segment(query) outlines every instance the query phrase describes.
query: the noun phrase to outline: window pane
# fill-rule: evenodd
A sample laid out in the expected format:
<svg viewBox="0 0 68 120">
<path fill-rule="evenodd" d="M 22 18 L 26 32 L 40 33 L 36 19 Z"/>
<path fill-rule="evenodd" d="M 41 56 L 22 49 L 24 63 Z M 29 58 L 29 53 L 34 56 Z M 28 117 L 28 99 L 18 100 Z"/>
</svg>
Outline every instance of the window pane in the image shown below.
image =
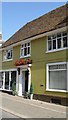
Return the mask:
<svg viewBox="0 0 68 120">
<path fill-rule="evenodd" d="M 30 47 L 28 47 L 28 56 L 30 53 Z"/>
<path fill-rule="evenodd" d="M 25 45 L 22 45 L 22 49 L 24 46 Z"/>
<path fill-rule="evenodd" d="M 22 48 L 21 50 L 21 56 L 23 56 L 23 54 L 24 50 Z"/>
<path fill-rule="evenodd" d="M 10 85 L 10 89 L 12 89 L 12 85 L 14 81 L 15 85 L 16 85 L 16 71 L 12 71 L 11 74 L 11 80 Z"/>
<path fill-rule="evenodd" d="M 25 44 L 25 48 L 26 46 L 28 44 Z"/>
<path fill-rule="evenodd" d="M 67 81 L 66 75 L 66 71 L 65 70 L 63 71 L 50 71 L 49 74 L 49 88 L 52 89 L 62 90 L 66 90 L 67 89 L 66 84 L 66 79 Z"/>
<path fill-rule="evenodd" d="M 56 49 L 56 40 L 53 40 L 53 49 Z"/>
<path fill-rule="evenodd" d="M 51 40 L 51 36 L 48 36 L 48 40 Z"/>
<path fill-rule="evenodd" d="M 28 55 L 27 54 L 27 48 L 24 48 L 24 56 Z"/>
<path fill-rule="evenodd" d="M 64 36 L 67 36 L 67 33 L 65 32 L 64 31 L 62 35 Z"/>
<path fill-rule="evenodd" d="M 52 35 L 52 39 L 56 39 L 56 35 Z"/>
<path fill-rule="evenodd" d="M 59 39 L 61 37 L 61 33 L 58 33 L 57 36 Z"/>
<path fill-rule="evenodd" d="M 12 50 L 7 50 L 6 53 L 6 57 L 7 59 L 11 59 L 12 57 Z"/>
<path fill-rule="evenodd" d="M 53 65 L 49 66 L 49 70 L 62 69 L 67 69 L 67 65 L 65 64 L 60 64 L 56 65 Z"/>
<path fill-rule="evenodd" d="M 9 72 L 5 72 L 5 89 L 9 89 Z"/>
<path fill-rule="evenodd" d="M 10 59 L 11 57 L 11 53 L 9 51 L 7 54 L 7 59 Z"/>
<path fill-rule="evenodd" d="M 3 72 L 0 72 L 0 88 L 2 88 L 3 84 Z"/>
<path fill-rule="evenodd" d="M 63 47 L 67 47 L 67 37 L 64 37 L 63 40 Z"/>
<path fill-rule="evenodd" d="M 61 38 L 58 38 L 57 41 L 57 47 L 58 49 L 61 48 Z"/>
<path fill-rule="evenodd" d="M 48 41 L 48 50 L 51 50 L 52 48 L 52 41 Z"/>
<path fill-rule="evenodd" d="M 30 46 L 30 43 L 28 43 L 28 46 Z"/>
</svg>

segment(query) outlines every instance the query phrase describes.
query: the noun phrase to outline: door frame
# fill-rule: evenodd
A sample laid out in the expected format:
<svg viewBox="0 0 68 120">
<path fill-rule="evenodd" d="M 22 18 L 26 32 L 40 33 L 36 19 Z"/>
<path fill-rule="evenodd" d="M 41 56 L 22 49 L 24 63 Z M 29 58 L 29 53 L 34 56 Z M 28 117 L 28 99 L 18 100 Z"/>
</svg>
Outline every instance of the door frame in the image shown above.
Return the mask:
<svg viewBox="0 0 68 120">
<path fill-rule="evenodd" d="M 31 71 L 29 67 L 26 68 L 24 68 L 25 69 L 21 68 L 21 78 L 22 78 L 22 73 L 26 71 L 29 70 L 29 73 L 28 73 L 28 92 L 30 92 L 30 85 L 31 85 Z M 25 86 L 24 86 L 24 93 L 25 93 Z M 23 91 L 22 91 L 23 94 Z M 24 78 L 25 79 L 25 77 Z M 24 81 L 25 82 L 25 80 Z M 24 75 L 25 75 L 25 74 Z M 23 82 L 22 83 L 23 83 Z M 25 84 L 24 84 L 25 85 Z M 23 87 L 23 86 L 22 87 Z"/>
</svg>

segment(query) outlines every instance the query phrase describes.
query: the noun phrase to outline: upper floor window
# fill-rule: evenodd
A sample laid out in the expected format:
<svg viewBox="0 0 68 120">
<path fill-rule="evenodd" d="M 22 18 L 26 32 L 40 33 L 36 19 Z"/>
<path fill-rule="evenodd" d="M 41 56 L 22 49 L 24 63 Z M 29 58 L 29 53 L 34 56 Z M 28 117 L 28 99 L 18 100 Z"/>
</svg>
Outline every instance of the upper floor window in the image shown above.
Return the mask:
<svg viewBox="0 0 68 120">
<path fill-rule="evenodd" d="M 12 59 L 12 49 L 8 50 L 5 50 L 4 53 L 4 60 Z"/>
<path fill-rule="evenodd" d="M 25 57 L 30 56 L 30 42 L 28 43 L 26 43 L 21 46 L 21 57 Z"/>
<path fill-rule="evenodd" d="M 60 49 L 68 47 L 68 42 L 67 41 L 68 37 L 67 32 L 61 32 L 63 33 L 59 33 L 49 36 L 48 37 L 48 42 L 47 40 L 48 44 L 47 46 L 48 50 L 48 51 Z"/>
</svg>

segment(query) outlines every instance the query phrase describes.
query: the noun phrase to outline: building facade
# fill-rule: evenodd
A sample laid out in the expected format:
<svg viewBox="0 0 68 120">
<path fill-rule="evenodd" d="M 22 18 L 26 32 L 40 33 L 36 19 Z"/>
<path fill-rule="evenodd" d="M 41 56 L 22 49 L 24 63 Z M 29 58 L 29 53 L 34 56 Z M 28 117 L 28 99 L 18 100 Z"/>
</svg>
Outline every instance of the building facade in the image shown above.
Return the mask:
<svg viewBox="0 0 68 120">
<path fill-rule="evenodd" d="M 2 67 L 0 64 L 0 80 L 2 81 L 0 87 L 2 90 L 11 91 L 13 82 L 15 82 L 16 88 L 16 90 L 19 96 L 21 96 L 25 94 L 25 92 L 30 92 L 30 88 L 31 82 L 33 85 L 33 90 L 34 98 L 50 102 L 53 102 L 62 104 L 66 104 L 67 93 L 68 89 L 68 64 L 68 43 L 67 18 L 67 13 L 66 15 L 67 9 L 67 4 L 65 5 L 60 7 L 42 16 L 35 20 L 28 23 L 24 26 L 18 31 L 2 45 L 2 48 L 0 48 L 0 54 L 2 54 Z"/>
</svg>

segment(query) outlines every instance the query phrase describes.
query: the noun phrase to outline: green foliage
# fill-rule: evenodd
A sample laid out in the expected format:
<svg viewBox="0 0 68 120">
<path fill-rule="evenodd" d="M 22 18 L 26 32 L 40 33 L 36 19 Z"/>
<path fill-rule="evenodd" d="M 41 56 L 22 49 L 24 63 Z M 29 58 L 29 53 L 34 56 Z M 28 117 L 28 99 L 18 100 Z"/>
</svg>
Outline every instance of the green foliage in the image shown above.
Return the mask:
<svg viewBox="0 0 68 120">
<path fill-rule="evenodd" d="M 16 89 L 16 85 L 14 81 L 12 84 L 12 90 L 15 91 Z"/>
<path fill-rule="evenodd" d="M 31 82 L 30 90 L 30 94 L 33 94 L 33 86 Z"/>
<path fill-rule="evenodd" d="M 16 93 L 16 85 L 14 81 L 12 84 L 12 92 L 14 96 Z"/>
</svg>

